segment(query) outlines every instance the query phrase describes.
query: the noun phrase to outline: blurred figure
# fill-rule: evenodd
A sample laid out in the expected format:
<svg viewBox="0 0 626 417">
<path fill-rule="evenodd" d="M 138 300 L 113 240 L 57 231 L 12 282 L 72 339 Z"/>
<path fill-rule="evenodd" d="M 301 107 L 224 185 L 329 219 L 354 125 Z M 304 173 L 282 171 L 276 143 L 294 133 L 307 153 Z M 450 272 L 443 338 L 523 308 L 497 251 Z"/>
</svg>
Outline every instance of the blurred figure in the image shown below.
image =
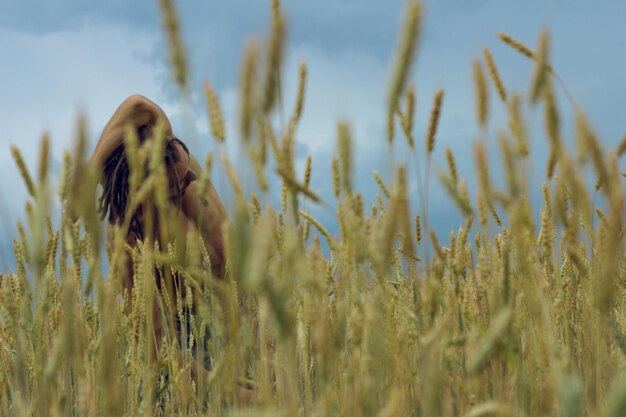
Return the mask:
<svg viewBox="0 0 626 417">
<path fill-rule="evenodd" d="M 128 221 L 130 225 L 125 242 L 133 248 L 147 239 L 159 242 L 160 248 L 166 248 L 169 242 L 160 233 L 166 228 L 177 233 L 166 234 L 170 237 L 175 235 L 184 237 L 189 228 L 195 228 L 204 241 L 210 258 L 212 274 L 219 279 L 224 278 L 225 272 L 224 245 L 221 226 L 226 219 L 225 209 L 213 186 L 209 185 L 206 195 L 198 197 L 197 182 L 201 167 L 189 152 L 183 141 L 174 135 L 168 118 L 160 107 L 145 97 L 138 95 L 131 95 L 119 106 L 103 130 L 90 162 L 101 174 L 102 194 L 99 200 L 99 209 L 102 217 L 107 219 L 107 240 L 112 243 L 114 225 L 121 225 Z M 150 198 L 133 211 L 129 213 L 129 190 L 130 168 L 125 151 L 124 140 L 129 128 L 135 129 L 140 147 L 152 139 L 157 123 L 162 127 L 165 137 L 164 163 L 169 189 L 169 206 L 166 213 L 158 213 L 154 200 Z M 159 291 L 168 291 L 170 300 L 177 300 L 176 293 L 180 294 L 186 324 L 182 324 L 175 310 L 163 317 L 156 301 L 153 309 L 155 348 L 160 349 L 168 318 L 173 321 L 179 345 L 190 336 L 189 316 L 195 311 L 187 309 L 186 291 L 182 278 L 167 271 L 163 275 L 170 282 L 165 282 L 166 288 L 162 288 L 159 276 L 155 271 L 156 284 Z M 123 288 L 130 294 L 133 286 L 133 259 L 129 259 L 121 278 Z M 210 369 L 210 361 L 207 355 L 202 360 L 204 367 Z"/>
</svg>

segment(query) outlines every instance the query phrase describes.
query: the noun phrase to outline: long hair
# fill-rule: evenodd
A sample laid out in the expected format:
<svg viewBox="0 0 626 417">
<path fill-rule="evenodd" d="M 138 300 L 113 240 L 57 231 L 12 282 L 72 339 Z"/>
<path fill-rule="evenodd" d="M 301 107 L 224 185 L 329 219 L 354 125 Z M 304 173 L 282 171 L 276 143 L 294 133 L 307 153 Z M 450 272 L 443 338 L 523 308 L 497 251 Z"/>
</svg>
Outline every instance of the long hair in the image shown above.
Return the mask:
<svg viewBox="0 0 626 417">
<path fill-rule="evenodd" d="M 129 198 L 129 177 L 130 171 L 123 143 L 111 154 L 104 164 L 102 176 L 103 191 L 99 199 L 99 205 L 98 209 L 103 220 L 107 217 L 110 224 L 122 224 L 125 220 L 127 215 L 131 216 L 129 232 L 133 232 L 138 238 L 143 239 L 144 235 L 144 228 L 137 213 L 127 213 Z M 175 164 L 181 158 L 175 146 L 175 142 L 180 143 L 186 151 L 185 145 L 179 140 L 175 138 L 166 142 L 164 153 L 164 160 L 166 171 L 173 187 L 174 194 L 171 201 L 179 208 L 182 196 Z M 152 134 L 151 126 L 143 125 L 136 130 L 141 144 Z"/>
</svg>

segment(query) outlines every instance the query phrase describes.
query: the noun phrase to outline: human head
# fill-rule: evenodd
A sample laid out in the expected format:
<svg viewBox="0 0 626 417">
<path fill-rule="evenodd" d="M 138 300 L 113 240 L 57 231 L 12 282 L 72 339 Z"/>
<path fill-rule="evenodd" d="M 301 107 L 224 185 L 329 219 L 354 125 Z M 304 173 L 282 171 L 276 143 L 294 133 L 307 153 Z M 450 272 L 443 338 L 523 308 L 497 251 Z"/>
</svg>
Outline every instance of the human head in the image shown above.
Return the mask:
<svg viewBox="0 0 626 417">
<path fill-rule="evenodd" d="M 140 143 L 150 139 L 151 135 L 141 133 L 151 132 L 153 128 L 160 124 L 162 128 L 162 133 L 167 141 L 175 138 L 172 127 L 164 111 L 155 103 L 143 96 L 135 94 L 130 96 L 121 103 L 109 120 L 103 130 L 97 144 L 91 159 L 90 164 L 98 169 L 102 169 L 106 161 L 119 146 L 123 144 L 126 133 L 129 127 L 136 130 L 139 137 Z"/>
<path fill-rule="evenodd" d="M 134 129 L 141 145 L 152 138 L 156 125 L 160 123 L 165 139 L 164 164 L 169 183 L 169 198 L 172 205 L 180 210 L 182 197 L 188 185 L 196 179 L 196 174 L 190 167 L 190 155 L 184 143 L 174 136 L 168 119 L 163 111 L 154 103 L 142 96 L 134 95 L 124 101 L 118 108 L 105 127 L 91 159 L 91 164 L 100 169 L 103 189 L 99 202 L 99 210 L 103 219 L 107 217 L 110 224 L 121 224 L 126 220 L 126 216 L 130 214 L 130 231 L 143 238 L 143 229 L 141 214 L 141 207 L 133 213 L 128 213 L 130 169 L 124 147 L 124 138 L 129 128 Z"/>
<path fill-rule="evenodd" d="M 124 145 L 120 145 L 107 160 L 104 165 L 102 179 L 103 191 L 99 201 L 99 210 L 103 219 L 106 218 L 110 224 L 122 224 L 128 215 L 132 216 L 130 222 L 130 230 L 139 237 L 143 237 L 144 228 L 141 217 L 141 212 L 127 213 L 130 188 L 129 180 L 130 176 L 130 169 L 124 149 Z M 173 207 L 180 209 L 182 199 L 188 185 L 196 179 L 195 173 L 189 168 L 189 157 L 187 149 L 183 143 L 177 139 L 167 141 L 164 151 L 164 165 L 169 184 L 169 201 Z"/>
</svg>

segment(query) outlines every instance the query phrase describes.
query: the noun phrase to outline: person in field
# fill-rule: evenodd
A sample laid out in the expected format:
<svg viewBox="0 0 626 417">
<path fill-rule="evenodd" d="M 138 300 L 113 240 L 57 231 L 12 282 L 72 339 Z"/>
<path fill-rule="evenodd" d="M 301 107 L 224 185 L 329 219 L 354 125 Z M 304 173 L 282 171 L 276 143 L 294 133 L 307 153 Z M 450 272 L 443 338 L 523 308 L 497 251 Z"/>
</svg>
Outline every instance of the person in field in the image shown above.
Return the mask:
<svg viewBox="0 0 626 417">
<path fill-rule="evenodd" d="M 170 123 L 165 113 L 157 104 L 140 95 L 132 95 L 122 102 L 104 128 L 94 151 L 90 163 L 101 173 L 100 182 L 103 188 L 99 203 L 100 213 L 107 222 L 107 241 L 112 242 L 114 225 L 122 225 L 130 215 L 126 244 L 134 247 L 150 238 L 159 242 L 160 248 L 166 248 L 168 243 L 160 234 L 164 227 L 179 232 L 194 228 L 202 238 L 209 254 L 212 276 L 223 280 L 225 273 L 224 243 L 222 233 L 222 225 L 226 218 L 226 211 L 214 187 L 210 184 L 205 195 L 198 196 L 197 181 L 201 167 L 189 152 L 183 141 L 174 134 Z M 136 131 L 140 146 L 153 139 L 156 125 L 163 127 L 165 138 L 164 163 L 169 189 L 169 206 L 166 213 L 158 213 L 153 200 L 148 199 L 133 212 L 129 212 L 129 183 L 130 169 L 124 147 L 124 139 L 130 127 Z M 190 333 L 189 320 L 183 325 L 175 312 L 164 317 L 155 302 L 153 314 L 155 350 L 160 349 L 169 319 L 173 321 L 179 344 Z M 161 291 L 169 291 L 169 300 L 177 300 L 176 291 L 180 293 L 185 314 L 194 314 L 187 307 L 186 292 L 182 278 L 169 272 L 160 277 L 155 273 L 157 288 Z M 133 285 L 133 266 L 131 258 L 122 274 L 122 287 L 129 295 Z M 210 360 L 206 357 L 201 359 L 205 368 L 210 368 Z M 161 282 L 164 277 L 172 282 L 166 282 L 164 289 Z M 147 219 L 153 219 L 150 225 Z"/>
</svg>

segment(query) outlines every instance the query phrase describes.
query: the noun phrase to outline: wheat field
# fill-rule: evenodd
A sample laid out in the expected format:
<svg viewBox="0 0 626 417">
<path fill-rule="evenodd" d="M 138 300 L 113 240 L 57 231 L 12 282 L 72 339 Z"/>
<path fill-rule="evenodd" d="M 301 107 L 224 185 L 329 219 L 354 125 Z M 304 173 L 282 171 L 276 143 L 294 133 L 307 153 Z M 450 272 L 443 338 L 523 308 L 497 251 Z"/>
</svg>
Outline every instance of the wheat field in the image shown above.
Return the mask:
<svg viewBox="0 0 626 417">
<path fill-rule="evenodd" d="M 198 234 L 176 235 L 166 248 L 147 242 L 134 248 L 124 244 L 128 224 L 116 229 L 112 245 L 103 243 L 103 224 L 96 209 L 97 176 L 88 165 L 84 120 L 79 118 L 75 148 L 65 153 L 59 187 L 52 188 L 49 172 L 49 138 L 42 137 L 37 173 L 30 173 L 17 146 L 10 149 L 30 195 L 14 247 L 16 271 L 0 273 L 0 415 L 5 416 L 442 416 L 626 416 L 626 273 L 624 179 L 618 160 L 626 154 L 626 137 L 616 149 L 606 149 L 550 63 L 550 33 L 541 32 L 534 49 L 501 32 L 498 38 L 529 59 L 535 70 L 527 92 L 507 91 L 492 53 L 486 47 L 468 68 L 474 78 L 476 124 L 484 127 L 491 115 L 488 91 L 494 89 L 506 116 L 494 142 L 483 138 L 474 143 L 475 193 L 458 173 L 453 149 L 445 150 L 447 165 L 431 185 L 444 187 L 463 216 L 462 224 L 451 224 L 448 236 L 438 236 L 428 223 L 428 190 L 440 114 L 445 111 L 445 90 L 435 92 L 425 137 L 415 136 L 415 89 L 411 76 L 422 28 L 422 3 L 408 0 L 390 77 L 386 117 L 389 148 L 401 140 L 426 159 L 426 166 L 393 165 L 393 181 L 386 183 L 376 171 L 372 178 L 379 190 L 372 208 L 353 185 L 353 138 L 349 120 L 337 124 L 337 151 L 331 167 L 335 201 L 325 201 L 309 186 L 314 162 L 308 158 L 303 179 L 296 174 L 294 152 L 306 91 L 307 65 L 300 64 L 297 103 L 282 128 L 272 123 L 272 114 L 281 104 L 281 65 L 286 43 L 286 18 L 275 0 L 266 44 L 248 43 L 241 63 L 239 133 L 261 193 L 275 192 L 267 185 L 276 177 L 281 183 L 280 208 L 259 203 L 268 199 L 244 193 L 236 168 L 224 154 L 207 154 L 199 188 L 206 190 L 212 171 L 225 171 L 236 202 L 224 227 L 228 263 L 225 281 L 211 277 L 209 256 Z M 523 107 L 529 103 L 543 113 L 550 152 L 541 190 L 532 190 L 527 175 L 533 161 Z M 160 0 L 173 77 L 181 92 L 189 91 L 185 50 L 179 33 L 180 23 L 172 0 Z M 174 311 L 191 331 L 178 347 L 172 325 L 159 352 L 151 349 L 154 305 L 163 311 Z M 164 195 L 166 182 L 158 165 L 136 180 L 131 205 Z M 209 82 L 203 85 L 212 134 L 219 144 L 227 140 L 219 98 Z M 560 122 L 557 90 L 565 93 L 576 112 L 575 138 L 566 137 Z M 157 292 L 157 277 L 177 273 L 185 279 L 187 294 L 176 293 L 177 301 Z M 305 208 L 316 204 L 334 212 L 340 231 L 334 235 Z M 128 147 L 132 166 L 159 159 L 161 150 Z M 135 284 L 131 293 L 122 293 L 119 273 L 132 258 Z M 208 373 L 193 372 L 198 352 L 207 352 L 212 364 Z M 182 299 L 195 302 L 197 314 L 187 317 L 182 313 Z M 538 213 L 531 208 L 530 195 L 544 196 Z M 500 159 L 503 172 L 495 171 L 488 161 Z M 412 208 L 414 184 L 423 191 Z M 54 203 L 64 207 L 58 218 L 52 218 Z M 495 186 L 495 176 L 505 178 L 504 187 Z"/>
</svg>

